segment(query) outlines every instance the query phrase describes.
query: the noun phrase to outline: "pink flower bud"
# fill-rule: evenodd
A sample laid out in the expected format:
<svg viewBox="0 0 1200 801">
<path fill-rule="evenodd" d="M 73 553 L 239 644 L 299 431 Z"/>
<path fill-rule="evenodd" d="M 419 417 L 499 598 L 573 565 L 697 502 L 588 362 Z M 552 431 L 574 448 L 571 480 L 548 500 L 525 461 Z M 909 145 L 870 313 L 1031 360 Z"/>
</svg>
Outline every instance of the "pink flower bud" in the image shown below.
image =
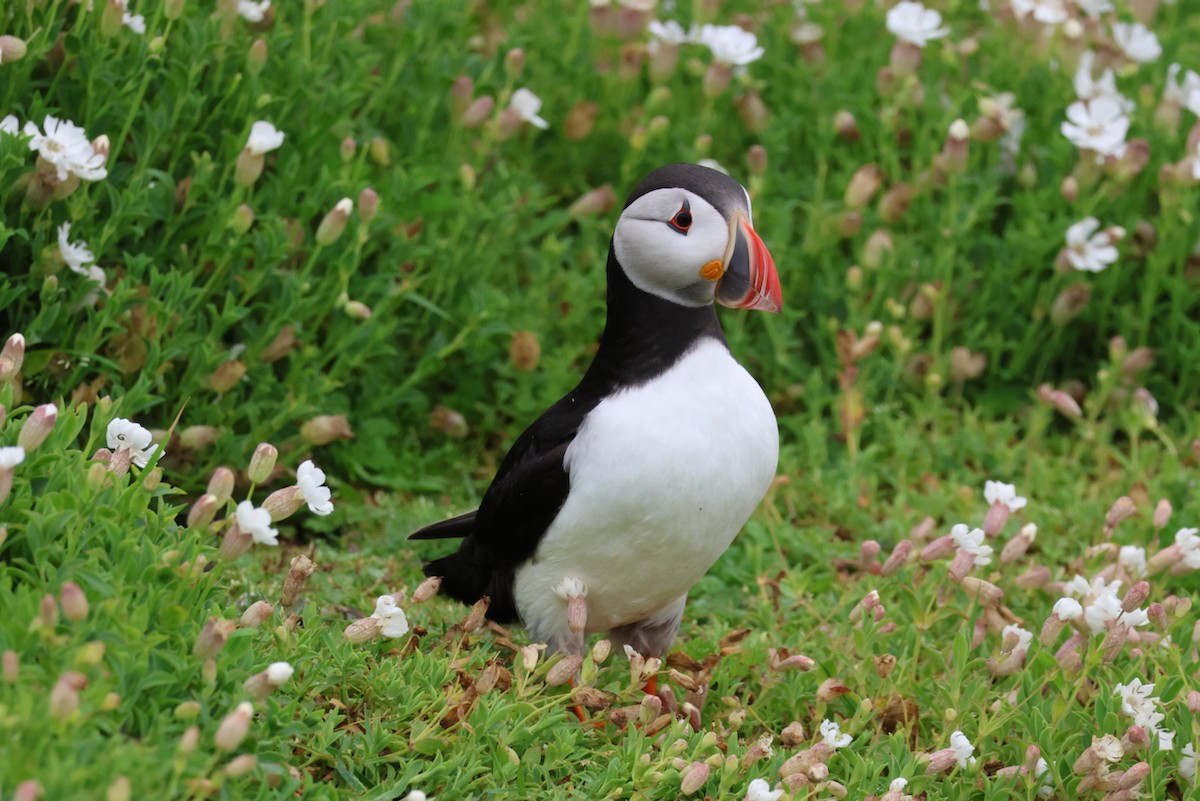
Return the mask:
<svg viewBox="0 0 1200 801">
<path fill-rule="evenodd" d="M 966 576 L 974 565 L 974 556 L 970 552 L 960 549 L 955 555 L 955 557 L 950 566 L 948 572 L 950 578 L 955 581 L 959 581 Z"/>
<path fill-rule="evenodd" d="M 380 634 L 381 628 L 381 622 L 378 618 L 372 617 L 364 617 L 348 625 L 344 630 L 344 635 L 346 639 L 352 643 L 359 643 L 367 641 L 376 637 Z"/>
<path fill-rule="evenodd" d="M 2 35 L 0 38 L 0 62 L 7 63 L 19 60 L 25 56 L 27 52 L 27 46 L 25 41 L 17 37 L 9 35 Z"/>
<path fill-rule="evenodd" d="M 66 581 L 60 589 L 60 601 L 65 617 L 69 620 L 78 622 L 86 619 L 89 609 L 87 598 L 79 585 L 72 581 Z"/>
<path fill-rule="evenodd" d="M 1149 583 L 1143 580 L 1136 583 L 1130 587 L 1123 599 L 1122 604 L 1122 610 L 1127 613 L 1132 612 L 1140 607 L 1147 599 L 1150 591 L 1150 587 Z"/>
<path fill-rule="evenodd" d="M 8 684 L 15 684 L 19 678 L 20 668 L 20 662 L 19 657 L 15 651 L 9 650 L 5 650 L 0 658 L 0 663 L 2 663 L 2 677 L 4 682 Z"/>
<path fill-rule="evenodd" d="M 320 415 L 309 420 L 300 426 L 301 437 L 313 445 L 324 445 L 339 439 L 353 439 L 355 436 L 345 415 Z"/>
<path fill-rule="evenodd" d="M 462 114 L 461 123 L 467 128 L 477 128 L 487 121 L 492 114 L 495 104 L 494 98 L 488 94 L 475 99 Z"/>
<path fill-rule="evenodd" d="M 270 513 L 272 522 L 275 522 L 286 519 L 303 507 L 305 502 L 302 494 L 297 486 L 291 486 L 272 492 L 264 501 L 262 507 Z"/>
<path fill-rule="evenodd" d="M 80 673 L 73 671 L 67 671 L 60 675 L 51 691 L 49 698 L 49 711 L 51 716 L 60 720 L 66 720 L 73 716 L 78 709 L 80 700 L 79 692 L 88 685 L 88 678 Z"/>
<path fill-rule="evenodd" d="M 297 597 L 303 589 L 309 578 L 317 570 L 317 565 L 306 556 L 302 554 L 291 559 L 289 570 L 285 578 L 280 601 L 282 607 L 288 609 L 294 604 Z"/>
<path fill-rule="evenodd" d="M 38 801 L 43 792 L 43 787 L 38 781 L 32 779 L 21 782 L 17 787 L 13 797 L 13 801 Z"/>
<path fill-rule="evenodd" d="M 1106 515 L 1105 524 L 1106 530 L 1110 531 L 1116 528 L 1119 524 L 1133 515 L 1137 511 L 1132 499 L 1127 496 L 1122 496 L 1115 502 Z"/>
<path fill-rule="evenodd" d="M 969 576 L 962 579 L 961 585 L 967 596 L 985 606 L 998 606 L 1004 598 L 1004 593 L 1000 588 L 988 581 Z"/>
<path fill-rule="evenodd" d="M 377 215 L 380 201 L 378 193 L 372 187 L 367 187 L 360 191 L 358 198 L 358 212 L 364 226 L 369 226 Z"/>
<path fill-rule="evenodd" d="M 914 544 L 911 540 L 905 539 L 897 543 L 890 555 L 883 565 L 880 572 L 884 576 L 892 576 L 904 566 L 911 555 L 914 548 Z"/>
<path fill-rule="evenodd" d="M 987 537 L 994 537 L 1002 530 L 1008 519 L 1010 514 L 1009 508 L 1005 503 L 997 501 L 990 506 L 985 517 L 983 528 L 984 532 Z"/>
<path fill-rule="evenodd" d="M 943 773 L 948 771 L 958 764 L 954 749 L 950 748 L 946 748 L 933 752 L 926 757 L 928 761 L 926 768 L 926 773 L 932 775 Z"/>
<path fill-rule="evenodd" d="M 246 65 L 247 71 L 251 76 L 256 77 L 261 74 L 269 55 L 269 50 L 267 42 L 260 37 L 255 39 L 251 44 L 247 51 L 246 58 Z"/>
<path fill-rule="evenodd" d="M 921 561 L 926 562 L 938 561 L 956 553 L 957 545 L 951 535 L 945 535 L 934 540 L 924 547 L 920 553 L 919 557 Z"/>
<path fill-rule="evenodd" d="M 710 773 L 710 768 L 706 763 L 700 762 L 692 762 L 684 772 L 681 778 L 680 792 L 684 795 L 690 795 L 698 791 L 708 780 Z"/>
<path fill-rule="evenodd" d="M 1173 510 L 1170 501 L 1164 498 L 1158 501 L 1153 514 L 1153 526 L 1156 531 L 1161 530 L 1166 526 L 1170 519 Z"/>
<path fill-rule="evenodd" d="M 442 583 L 442 577 L 435 576 L 424 579 L 414 592 L 412 598 L 412 603 L 421 603 L 435 596 L 438 592 Z"/>
<path fill-rule="evenodd" d="M 26 345 L 24 337 L 19 333 L 15 333 L 8 338 L 0 352 L 0 384 L 9 381 L 21 370 L 24 360 Z"/>
<path fill-rule="evenodd" d="M 879 205 L 880 216 L 886 223 L 896 223 L 905 215 L 911 203 L 915 196 L 915 192 L 911 184 L 902 181 L 888 189 L 884 194 Z"/>
<path fill-rule="evenodd" d="M 838 137 L 846 141 L 857 141 L 860 137 L 860 131 L 855 117 L 852 112 L 845 109 L 840 109 L 835 113 L 834 120 L 834 128 Z"/>
<path fill-rule="evenodd" d="M 253 543 L 253 538 L 250 534 L 242 532 L 235 521 L 227 530 L 218 551 L 220 557 L 225 561 L 234 561 L 249 550 Z"/>
<path fill-rule="evenodd" d="M 247 367 L 245 363 L 237 359 L 229 359 L 219 364 L 209 377 L 208 382 L 213 391 L 219 394 L 227 392 L 237 385 L 246 375 Z"/>
<path fill-rule="evenodd" d="M 878 572 L 878 559 L 881 551 L 881 547 L 879 543 L 873 540 L 868 540 L 861 543 L 859 562 L 861 568 L 866 572 Z"/>
<path fill-rule="evenodd" d="M 316 235 L 316 241 L 319 246 L 326 246 L 332 244 L 341 236 L 346 227 L 349 216 L 353 210 L 353 202 L 349 197 L 344 197 L 336 204 L 334 208 L 325 215 L 318 227 Z"/>
<path fill-rule="evenodd" d="M 36 407 L 32 414 L 26 419 L 18 435 L 17 445 L 25 449 L 26 453 L 30 453 L 43 443 L 54 427 L 58 413 L 57 407 L 52 404 L 45 404 Z"/>
<path fill-rule="evenodd" d="M 472 78 L 468 75 L 457 75 L 454 80 L 450 91 L 453 111 L 457 115 L 461 117 L 474 98 L 475 86 Z"/>
<path fill-rule="evenodd" d="M 213 616 L 207 620 L 194 645 L 193 655 L 202 660 L 210 659 L 222 650 L 230 636 L 237 627 L 235 622 L 231 620 L 226 620 Z"/>
<path fill-rule="evenodd" d="M 253 628 L 257 627 L 267 621 L 272 615 L 274 610 L 272 604 L 263 600 L 258 600 L 245 610 L 240 620 L 240 625 L 244 627 Z"/>
<path fill-rule="evenodd" d="M 242 754 L 232 759 L 223 769 L 223 773 L 230 778 L 236 778 L 245 775 L 254 769 L 257 765 L 257 756 L 250 754 Z"/>
<path fill-rule="evenodd" d="M 254 185 L 263 172 L 265 161 L 264 154 L 254 152 L 248 145 L 238 155 L 235 167 L 235 183 L 239 186 L 248 188 Z"/>
<path fill-rule="evenodd" d="M 253 454 L 246 474 L 252 484 L 261 484 L 267 481 L 275 467 L 278 454 L 277 448 L 269 443 L 260 443 L 256 448 Z"/>
<path fill-rule="evenodd" d="M 1150 739 L 1146 730 L 1142 727 L 1134 725 L 1128 728 L 1121 739 L 1121 743 L 1122 749 L 1125 754 L 1131 754 L 1149 747 L 1150 743 Z"/>
<path fill-rule="evenodd" d="M 862 210 L 869 204 L 882 185 L 884 178 L 883 171 L 874 163 L 861 166 L 853 175 L 844 193 L 844 202 L 853 209 Z"/>
<path fill-rule="evenodd" d="M 206 493 L 214 496 L 216 506 L 222 506 L 230 500 L 234 487 L 235 477 L 233 471 L 226 467 L 218 467 L 213 473 L 207 486 Z"/>
<path fill-rule="evenodd" d="M 768 167 L 768 152 L 765 147 L 759 144 L 755 144 L 750 147 L 747 152 L 746 159 L 747 166 L 751 175 L 757 177 L 761 177 L 766 174 Z"/>
<path fill-rule="evenodd" d="M 242 702 L 230 713 L 223 719 L 214 737 L 214 743 L 217 749 L 224 751 L 233 751 L 238 747 L 248 734 L 253 715 L 253 706 L 248 702 Z"/>
<path fill-rule="evenodd" d="M 211 524 L 215 516 L 218 506 L 216 497 L 208 492 L 198 498 L 189 511 L 187 519 L 187 527 L 190 529 L 203 531 Z"/>
<path fill-rule="evenodd" d="M 603 186 L 590 190 L 582 195 L 572 203 L 568 210 L 568 216 L 573 219 L 577 219 L 607 214 L 616 205 L 617 199 L 611 184 L 604 184 Z"/>
<path fill-rule="evenodd" d="M 575 654 L 567 654 L 561 660 L 551 667 L 546 676 L 546 683 L 550 686 L 559 686 L 575 679 L 582 665 L 582 656 Z"/>
<path fill-rule="evenodd" d="M 40 601 L 39 608 L 38 623 L 40 627 L 48 630 L 52 630 L 56 628 L 59 621 L 59 613 L 57 603 L 53 595 L 46 594 Z"/>
</svg>

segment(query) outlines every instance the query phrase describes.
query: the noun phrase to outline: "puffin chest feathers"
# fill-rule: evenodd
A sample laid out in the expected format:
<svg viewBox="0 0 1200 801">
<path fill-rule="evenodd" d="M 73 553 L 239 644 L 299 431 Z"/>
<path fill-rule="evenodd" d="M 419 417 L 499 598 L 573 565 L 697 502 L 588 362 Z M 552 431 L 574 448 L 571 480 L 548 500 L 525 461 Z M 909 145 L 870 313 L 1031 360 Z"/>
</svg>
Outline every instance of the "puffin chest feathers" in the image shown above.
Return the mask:
<svg viewBox="0 0 1200 801">
<path fill-rule="evenodd" d="M 761 388 L 718 340 L 704 338 L 667 371 L 646 383 L 619 391 L 599 403 L 585 419 L 564 460 L 570 479 L 569 496 L 532 557 L 516 571 L 515 600 L 524 622 L 538 638 L 552 639 L 563 621 L 563 602 L 552 591 L 566 576 L 581 579 L 589 587 L 587 633 L 607 630 L 654 615 L 682 597 L 727 548 L 765 494 L 774 475 L 778 456 L 778 432 L 774 414 Z"/>
</svg>

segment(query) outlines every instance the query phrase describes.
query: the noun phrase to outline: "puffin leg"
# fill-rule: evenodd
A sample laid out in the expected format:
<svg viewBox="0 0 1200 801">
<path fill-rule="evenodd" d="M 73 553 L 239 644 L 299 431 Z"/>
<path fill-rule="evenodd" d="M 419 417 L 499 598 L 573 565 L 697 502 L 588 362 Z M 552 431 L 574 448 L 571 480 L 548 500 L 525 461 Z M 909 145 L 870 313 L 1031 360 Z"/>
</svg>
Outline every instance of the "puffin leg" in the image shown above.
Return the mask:
<svg viewBox="0 0 1200 801">
<path fill-rule="evenodd" d="M 630 647 L 639 654 L 645 657 L 661 657 L 669 650 L 675 639 L 679 630 L 687 597 L 686 593 L 662 609 L 638 621 L 615 628 L 610 633 L 614 645 Z M 657 694 L 657 675 L 648 678 L 644 690 L 648 694 Z"/>
</svg>

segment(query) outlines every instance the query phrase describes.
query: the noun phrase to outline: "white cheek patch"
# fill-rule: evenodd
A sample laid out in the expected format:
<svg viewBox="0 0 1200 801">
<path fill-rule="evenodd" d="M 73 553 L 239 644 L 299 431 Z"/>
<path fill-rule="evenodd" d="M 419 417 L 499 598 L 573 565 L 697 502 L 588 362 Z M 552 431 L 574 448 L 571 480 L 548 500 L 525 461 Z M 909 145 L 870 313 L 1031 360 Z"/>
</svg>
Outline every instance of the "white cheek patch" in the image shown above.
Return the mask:
<svg viewBox="0 0 1200 801">
<path fill-rule="evenodd" d="M 722 215 L 705 200 L 685 190 L 664 189 L 649 193 L 636 201 L 623 213 L 614 233 L 615 254 L 629 280 L 641 290 L 681 305 L 696 307 L 706 305 L 713 301 L 715 283 L 702 277 L 701 269 L 710 262 L 723 259 L 729 236 L 728 226 Z M 693 221 L 686 235 L 675 230 L 667 223 L 681 207 L 684 199 L 688 201 Z"/>
</svg>

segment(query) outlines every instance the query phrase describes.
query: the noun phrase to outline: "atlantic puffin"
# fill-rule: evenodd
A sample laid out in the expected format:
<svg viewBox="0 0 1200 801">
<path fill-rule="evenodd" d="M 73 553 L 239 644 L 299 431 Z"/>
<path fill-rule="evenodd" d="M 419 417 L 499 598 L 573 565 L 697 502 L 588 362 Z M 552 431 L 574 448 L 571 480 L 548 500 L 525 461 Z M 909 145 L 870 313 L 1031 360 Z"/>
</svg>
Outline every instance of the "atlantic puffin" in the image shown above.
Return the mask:
<svg viewBox="0 0 1200 801">
<path fill-rule="evenodd" d="M 439 592 L 469 604 L 490 596 L 488 616 L 499 623 L 523 622 L 535 642 L 580 655 L 586 634 L 608 631 L 618 648 L 627 644 L 643 656 L 661 656 L 674 643 L 689 590 L 722 555 L 767 492 L 778 465 L 778 429 L 773 410 L 760 386 L 730 353 L 713 304 L 776 312 L 782 307 L 780 283 L 772 256 L 752 226 L 750 198 L 744 187 L 721 171 L 681 162 L 652 171 L 632 191 L 615 226 L 607 261 L 607 319 L 595 357 L 578 385 L 546 411 L 513 443 L 477 509 L 418 530 L 409 539 L 464 538 L 456 552 L 425 564 L 425 575 L 442 579 Z M 584 617 L 567 609 L 582 600 Z"/>
</svg>

